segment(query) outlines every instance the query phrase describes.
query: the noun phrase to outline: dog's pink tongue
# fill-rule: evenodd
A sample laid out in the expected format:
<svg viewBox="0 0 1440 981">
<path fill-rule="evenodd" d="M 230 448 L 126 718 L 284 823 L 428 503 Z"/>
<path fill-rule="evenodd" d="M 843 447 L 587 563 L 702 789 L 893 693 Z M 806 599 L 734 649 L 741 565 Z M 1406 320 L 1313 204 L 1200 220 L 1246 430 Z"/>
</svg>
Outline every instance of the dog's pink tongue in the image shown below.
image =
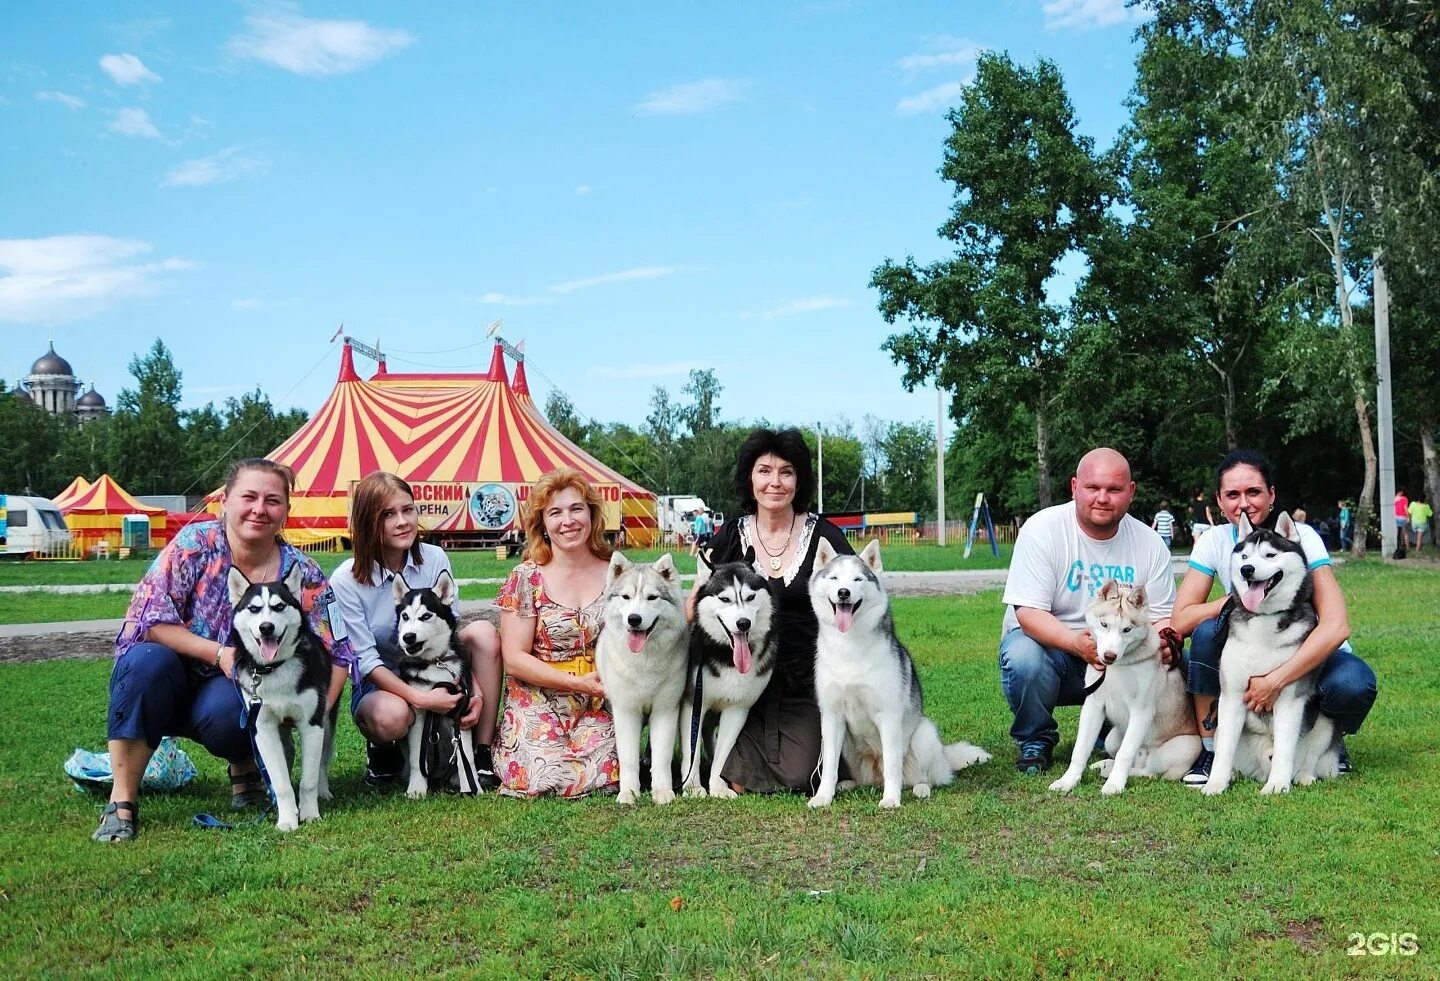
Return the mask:
<svg viewBox="0 0 1440 981">
<path fill-rule="evenodd" d="M 849 630 L 853 622 L 854 608 L 853 604 L 836 604 L 835 609 L 835 623 L 838 630 L 843 633 Z"/>
<path fill-rule="evenodd" d="M 631 630 L 627 632 L 627 641 L 629 649 L 634 653 L 638 653 L 642 651 L 648 639 L 648 632 L 635 630 Z"/>
<path fill-rule="evenodd" d="M 1241 593 L 1240 600 L 1245 609 L 1253 614 L 1257 612 L 1266 595 L 1266 582 L 1247 583 Z"/>
<path fill-rule="evenodd" d="M 279 646 L 278 640 L 274 638 L 262 638 L 260 642 L 261 654 L 267 662 L 273 662 L 278 652 Z"/>
<path fill-rule="evenodd" d="M 741 674 L 748 674 L 753 662 L 751 647 L 749 643 L 748 634 L 737 634 L 732 637 L 732 649 L 734 665 Z"/>
</svg>

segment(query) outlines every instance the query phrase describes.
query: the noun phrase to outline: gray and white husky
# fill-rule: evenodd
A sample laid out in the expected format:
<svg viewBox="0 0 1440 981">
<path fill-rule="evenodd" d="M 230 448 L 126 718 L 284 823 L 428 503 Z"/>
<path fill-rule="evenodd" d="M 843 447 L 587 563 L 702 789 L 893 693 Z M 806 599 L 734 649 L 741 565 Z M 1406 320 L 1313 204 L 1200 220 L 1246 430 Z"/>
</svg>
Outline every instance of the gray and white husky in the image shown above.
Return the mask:
<svg viewBox="0 0 1440 981">
<path fill-rule="evenodd" d="M 688 772 L 684 785 L 685 796 L 706 796 L 700 777 L 699 752 L 692 753 L 692 723 L 697 676 L 699 681 L 701 722 L 712 711 L 720 711 L 712 757 L 708 791 L 712 797 L 733 798 L 736 794 L 720 776 L 751 708 L 762 695 L 771 678 L 775 662 L 778 635 L 772 631 L 773 601 L 764 578 L 746 561 L 718 565 L 696 594 L 695 615 L 689 641 L 689 664 L 680 722 L 682 765 Z"/>
<path fill-rule="evenodd" d="M 433 588 L 410 589 L 401 575 L 396 574 L 391 585 L 396 606 L 396 637 L 400 650 L 395 672 L 406 683 L 426 691 L 441 687 L 464 695 L 451 714 L 430 721 L 430 728 L 443 753 L 453 743 L 458 751 L 456 765 L 460 792 L 467 795 L 481 792 L 473 765 L 474 757 L 473 729 L 455 729 L 468 706 L 472 689 L 469 660 L 459 637 L 458 619 L 454 609 L 459 590 L 449 572 L 441 571 Z M 408 781 L 406 795 L 414 800 L 428 796 L 429 780 L 422 762 L 426 751 L 425 735 L 431 712 L 417 708 L 407 736 Z"/>
<path fill-rule="evenodd" d="M 1202 747 L 1181 670 L 1171 670 L 1162 663 L 1160 634 L 1152 622 L 1144 588 L 1123 586 L 1113 579 L 1105 582 L 1086 613 L 1086 622 L 1106 667 L 1103 673 L 1089 667 L 1086 674 L 1087 687 L 1098 680 L 1100 684 L 1084 701 L 1070 767 L 1049 789 L 1066 793 L 1078 785 L 1104 721 L 1113 725 L 1104 744 L 1111 759 L 1100 760 L 1094 767 L 1107 777 L 1101 794 L 1114 795 L 1124 791 L 1129 776 L 1155 776 L 1176 780 L 1185 774 Z"/>
<path fill-rule="evenodd" d="M 672 766 L 679 708 L 685 685 L 688 628 L 674 563 L 668 552 L 651 564 L 635 565 L 617 551 L 609 563 L 602 627 L 596 645 L 596 665 L 613 713 L 620 774 L 619 804 L 633 804 L 638 800 L 641 732 L 646 716 L 650 717 L 651 795 L 657 806 L 674 800 Z"/>
<path fill-rule="evenodd" d="M 333 721 L 325 712 L 332 662 L 320 639 L 310 628 L 299 599 L 304 568 L 296 562 L 282 581 L 252 584 L 240 570 L 232 566 L 227 577 L 228 595 L 233 607 L 232 629 L 229 640 L 235 651 L 235 673 L 242 695 L 254 713 L 255 744 L 275 797 L 278 831 L 294 831 L 303 822 L 319 819 L 318 799 L 330 799 L 327 770 L 334 753 Z M 298 808 L 280 726 L 292 725 L 300 735 L 301 767 Z"/>
<path fill-rule="evenodd" d="M 903 786 L 910 786 L 916 797 L 928 798 L 932 787 L 951 784 L 956 770 L 991 759 L 989 753 L 965 742 L 943 744 L 936 724 L 924 715 L 920 681 L 910 654 L 895 634 L 888 598 L 877 576 L 882 569 L 878 541 L 872 540 L 858 556 L 837 554 L 827 540 L 817 543 L 814 572 L 809 583 L 809 597 L 819 625 L 815 672 L 816 696 L 821 715 L 822 739 L 819 788 L 808 804 L 814 808 L 829 806 L 837 788 L 839 762 L 842 754 L 857 785 L 884 786 L 880 808 L 899 808 Z"/>
<path fill-rule="evenodd" d="M 1317 694 L 1318 668 L 1280 691 L 1270 712 L 1263 715 L 1249 711 L 1242 700 L 1251 677 L 1266 674 L 1292 658 L 1319 621 L 1313 602 L 1313 584 L 1296 525 L 1286 512 L 1278 515 L 1274 531 L 1252 527 L 1245 514 L 1239 518 L 1239 540 L 1230 558 L 1232 608 L 1220 663 L 1220 680 L 1214 765 L 1202 792 L 1211 796 L 1227 790 L 1234 768 L 1257 779 L 1265 775 L 1264 760 L 1269 757 L 1268 776 L 1261 794 L 1287 793 L 1294 781 L 1303 785 L 1338 775 L 1338 744 L 1334 722 L 1308 705 Z"/>
</svg>

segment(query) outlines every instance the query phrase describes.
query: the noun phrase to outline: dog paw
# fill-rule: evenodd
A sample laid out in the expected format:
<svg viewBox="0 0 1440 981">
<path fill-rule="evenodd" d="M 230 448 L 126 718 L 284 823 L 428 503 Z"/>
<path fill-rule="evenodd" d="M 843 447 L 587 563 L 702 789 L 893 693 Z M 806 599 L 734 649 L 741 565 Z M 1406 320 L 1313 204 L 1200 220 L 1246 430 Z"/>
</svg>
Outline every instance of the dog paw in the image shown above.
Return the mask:
<svg viewBox="0 0 1440 981">
<path fill-rule="evenodd" d="M 898 796 L 892 797 L 883 797 L 878 805 L 880 809 L 897 809 L 901 807 L 901 801 Z"/>
<path fill-rule="evenodd" d="M 1101 794 L 1107 796 L 1114 796 L 1123 792 L 1126 785 L 1124 781 L 1120 781 L 1113 779 L 1108 779 L 1102 787 Z"/>
<path fill-rule="evenodd" d="M 668 789 L 657 789 L 652 792 L 652 798 L 655 805 L 663 805 L 671 803 L 675 798 L 674 790 Z"/>
<path fill-rule="evenodd" d="M 816 809 L 829 807 L 833 800 L 833 795 L 821 794 L 817 794 L 808 801 L 807 807 Z"/>
<path fill-rule="evenodd" d="M 408 787 L 406 793 L 407 798 L 414 800 L 424 799 L 428 794 L 428 787 L 424 785 L 417 787 Z"/>
<path fill-rule="evenodd" d="M 1284 794 L 1289 793 L 1291 786 L 1289 781 L 1272 779 L 1263 786 L 1260 792 L 1264 795 Z"/>
<path fill-rule="evenodd" d="M 1214 796 L 1225 792 L 1227 788 L 1227 784 L 1216 781 L 1212 779 L 1202 786 L 1201 790 L 1202 794 L 1209 796 Z"/>
<path fill-rule="evenodd" d="M 709 794 L 712 798 L 719 799 L 735 799 L 738 795 L 736 791 L 727 784 L 722 781 L 718 782 L 712 783 L 709 789 Z"/>
<path fill-rule="evenodd" d="M 912 792 L 915 797 L 921 799 L 928 799 L 931 795 L 931 787 L 927 784 L 917 784 L 912 787 Z"/>
<path fill-rule="evenodd" d="M 333 795 L 328 785 L 323 785 L 317 790 L 317 795 L 320 800 L 328 801 L 333 800 Z"/>
<path fill-rule="evenodd" d="M 683 791 L 684 796 L 688 798 L 704 798 L 708 796 L 707 792 L 704 787 L 697 785 L 691 785 L 685 787 Z"/>
<path fill-rule="evenodd" d="M 1309 786 L 1316 782 L 1319 778 L 1314 772 L 1306 772 L 1296 776 L 1295 783 L 1301 786 Z"/>
<path fill-rule="evenodd" d="M 631 789 L 623 789 L 617 794 L 616 799 L 617 804 L 624 805 L 633 805 L 637 803 L 638 797 L 638 793 Z"/>
<path fill-rule="evenodd" d="M 1067 776 L 1062 776 L 1051 783 L 1048 789 L 1059 793 L 1068 793 L 1077 785 L 1078 781 Z"/>
<path fill-rule="evenodd" d="M 858 785 L 856 781 L 847 779 L 846 780 L 842 780 L 837 783 L 837 790 L 844 791 L 855 789 Z"/>
<path fill-rule="evenodd" d="M 295 815 L 279 816 L 276 823 L 277 830 L 281 832 L 291 832 L 297 830 L 299 826 L 298 818 Z"/>
<path fill-rule="evenodd" d="M 312 813 L 301 812 L 300 817 L 300 823 L 306 823 L 316 821 L 321 819 L 321 815 L 317 810 Z"/>
<path fill-rule="evenodd" d="M 1108 778 L 1113 768 L 1115 762 L 1113 758 L 1105 758 L 1091 764 L 1090 768 L 1096 772 L 1103 778 Z"/>
</svg>

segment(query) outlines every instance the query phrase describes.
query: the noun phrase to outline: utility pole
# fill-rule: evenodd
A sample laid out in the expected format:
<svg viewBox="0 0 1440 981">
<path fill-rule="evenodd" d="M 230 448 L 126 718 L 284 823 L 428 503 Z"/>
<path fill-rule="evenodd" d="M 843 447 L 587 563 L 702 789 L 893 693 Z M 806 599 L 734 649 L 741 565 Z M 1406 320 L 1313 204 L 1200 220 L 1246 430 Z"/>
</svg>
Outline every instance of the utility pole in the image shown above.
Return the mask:
<svg viewBox="0 0 1440 981">
<path fill-rule="evenodd" d="M 1379 480 L 1379 495 L 1376 506 L 1380 521 L 1382 555 L 1387 558 L 1394 556 L 1397 546 L 1396 516 L 1394 512 L 1395 474 L 1393 439 L 1393 407 L 1392 403 L 1388 284 L 1385 276 L 1383 252 L 1376 250 L 1373 263 L 1373 292 L 1377 382 L 1377 412 Z M 1357 534 L 1364 534 L 1364 529 L 1357 529 Z"/>
<path fill-rule="evenodd" d="M 823 424 L 817 424 L 818 466 L 818 478 L 817 513 L 824 513 L 823 500 L 824 478 L 823 461 Z"/>
<path fill-rule="evenodd" d="M 937 413 L 936 436 L 937 510 L 938 547 L 946 547 L 944 467 L 944 394 L 937 377 Z"/>
</svg>

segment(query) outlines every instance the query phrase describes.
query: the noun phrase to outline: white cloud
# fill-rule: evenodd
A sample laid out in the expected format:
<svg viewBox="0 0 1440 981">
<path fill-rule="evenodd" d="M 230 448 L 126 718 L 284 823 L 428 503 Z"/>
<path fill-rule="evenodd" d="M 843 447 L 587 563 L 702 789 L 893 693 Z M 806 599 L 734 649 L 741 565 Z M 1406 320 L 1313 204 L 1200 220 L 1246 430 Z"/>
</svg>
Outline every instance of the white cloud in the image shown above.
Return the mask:
<svg viewBox="0 0 1440 981">
<path fill-rule="evenodd" d="M 949 36 L 941 36 L 934 39 L 930 46 L 936 50 L 929 53 L 907 55 L 898 61 L 897 66 L 902 70 L 908 72 L 917 72 L 938 69 L 952 70 L 957 66 L 973 65 L 984 48 L 974 42 Z"/>
<path fill-rule="evenodd" d="M 229 41 L 229 50 L 239 58 L 261 61 L 300 75 L 337 75 L 359 70 L 414 42 L 413 36 L 404 30 L 373 27 L 364 21 L 311 19 L 291 14 L 250 15 L 245 21 L 250 33 L 236 36 Z"/>
<path fill-rule="evenodd" d="M 1126 0 L 1049 0 L 1042 7 L 1045 18 L 1045 29 L 1052 31 L 1074 29 L 1082 31 L 1125 24 L 1136 24 L 1151 16 L 1144 6 L 1126 7 Z"/>
<path fill-rule="evenodd" d="M 751 319 L 757 316 L 761 319 L 772 319 L 851 306 L 851 301 L 845 298 L 830 296 L 817 296 L 791 301 L 768 308 L 757 314 L 746 312 L 741 314 L 742 319 Z"/>
<path fill-rule="evenodd" d="M 487 292 L 481 296 L 479 302 L 490 305 L 523 306 L 548 305 L 558 301 L 549 297 L 524 296 L 494 292 Z"/>
<path fill-rule="evenodd" d="M 901 99 L 896 106 L 896 111 L 901 115 L 913 115 L 946 108 L 957 102 L 969 78 L 965 82 L 955 81 L 942 84 L 915 95 Z"/>
<path fill-rule="evenodd" d="M 679 115 L 705 112 L 740 99 L 744 87 L 740 81 L 718 78 L 708 78 L 655 91 L 647 95 L 644 100 L 633 107 L 636 112 L 659 115 Z"/>
<path fill-rule="evenodd" d="M 58 91 L 52 90 L 48 91 L 37 91 L 34 96 L 38 101 L 59 103 L 74 111 L 85 107 L 85 103 L 81 98 Z"/>
<path fill-rule="evenodd" d="M 110 130 L 127 136 L 157 139 L 161 136 L 160 132 L 144 109 L 134 108 L 123 108 L 116 113 L 110 126 Z"/>
<path fill-rule="evenodd" d="M 592 188 L 586 184 L 581 184 L 576 187 L 575 192 L 576 196 L 583 196 L 588 195 L 592 192 Z"/>
<path fill-rule="evenodd" d="M 578 280 L 569 281 L 555 284 L 548 287 L 548 292 L 565 294 L 579 290 L 614 283 L 661 278 L 672 274 L 676 271 L 674 267 L 638 267 L 631 269 Z"/>
<path fill-rule="evenodd" d="M 228 147 L 211 156 L 185 161 L 172 168 L 161 181 L 162 186 L 173 187 L 200 186 L 230 181 L 243 176 L 263 174 L 267 168 L 266 162 L 258 158 L 248 155 L 244 147 Z"/>
<path fill-rule="evenodd" d="M 146 67 L 137 56 L 127 53 L 121 54 L 106 54 L 99 59 L 99 67 L 118 85 L 127 86 L 161 81 L 161 77 Z"/>
<path fill-rule="evenodd" d="M 667 363 L 635 363 L 618 366 L 592 365 L 587 369 L 587 373 L 593 376 L 617 379 L 637 379 L 656 378 L 687 375 L 691 371 L 713 366 L 713 364 L 703 364 L 699 362 L 671 362 Z"/>
<path fill-rule="evenodd" d="M 141 261 L 152 249 L 149 243 L 97 235 L 76 234 L 34 239 L 0 239 L 0 321 L 27 323 L 55 323 L 93 316 L 128 298 L 152 296 L 163 288 L 166 273 L 193 268 L 195 264 L 179 258 Z"/>
</svg>

